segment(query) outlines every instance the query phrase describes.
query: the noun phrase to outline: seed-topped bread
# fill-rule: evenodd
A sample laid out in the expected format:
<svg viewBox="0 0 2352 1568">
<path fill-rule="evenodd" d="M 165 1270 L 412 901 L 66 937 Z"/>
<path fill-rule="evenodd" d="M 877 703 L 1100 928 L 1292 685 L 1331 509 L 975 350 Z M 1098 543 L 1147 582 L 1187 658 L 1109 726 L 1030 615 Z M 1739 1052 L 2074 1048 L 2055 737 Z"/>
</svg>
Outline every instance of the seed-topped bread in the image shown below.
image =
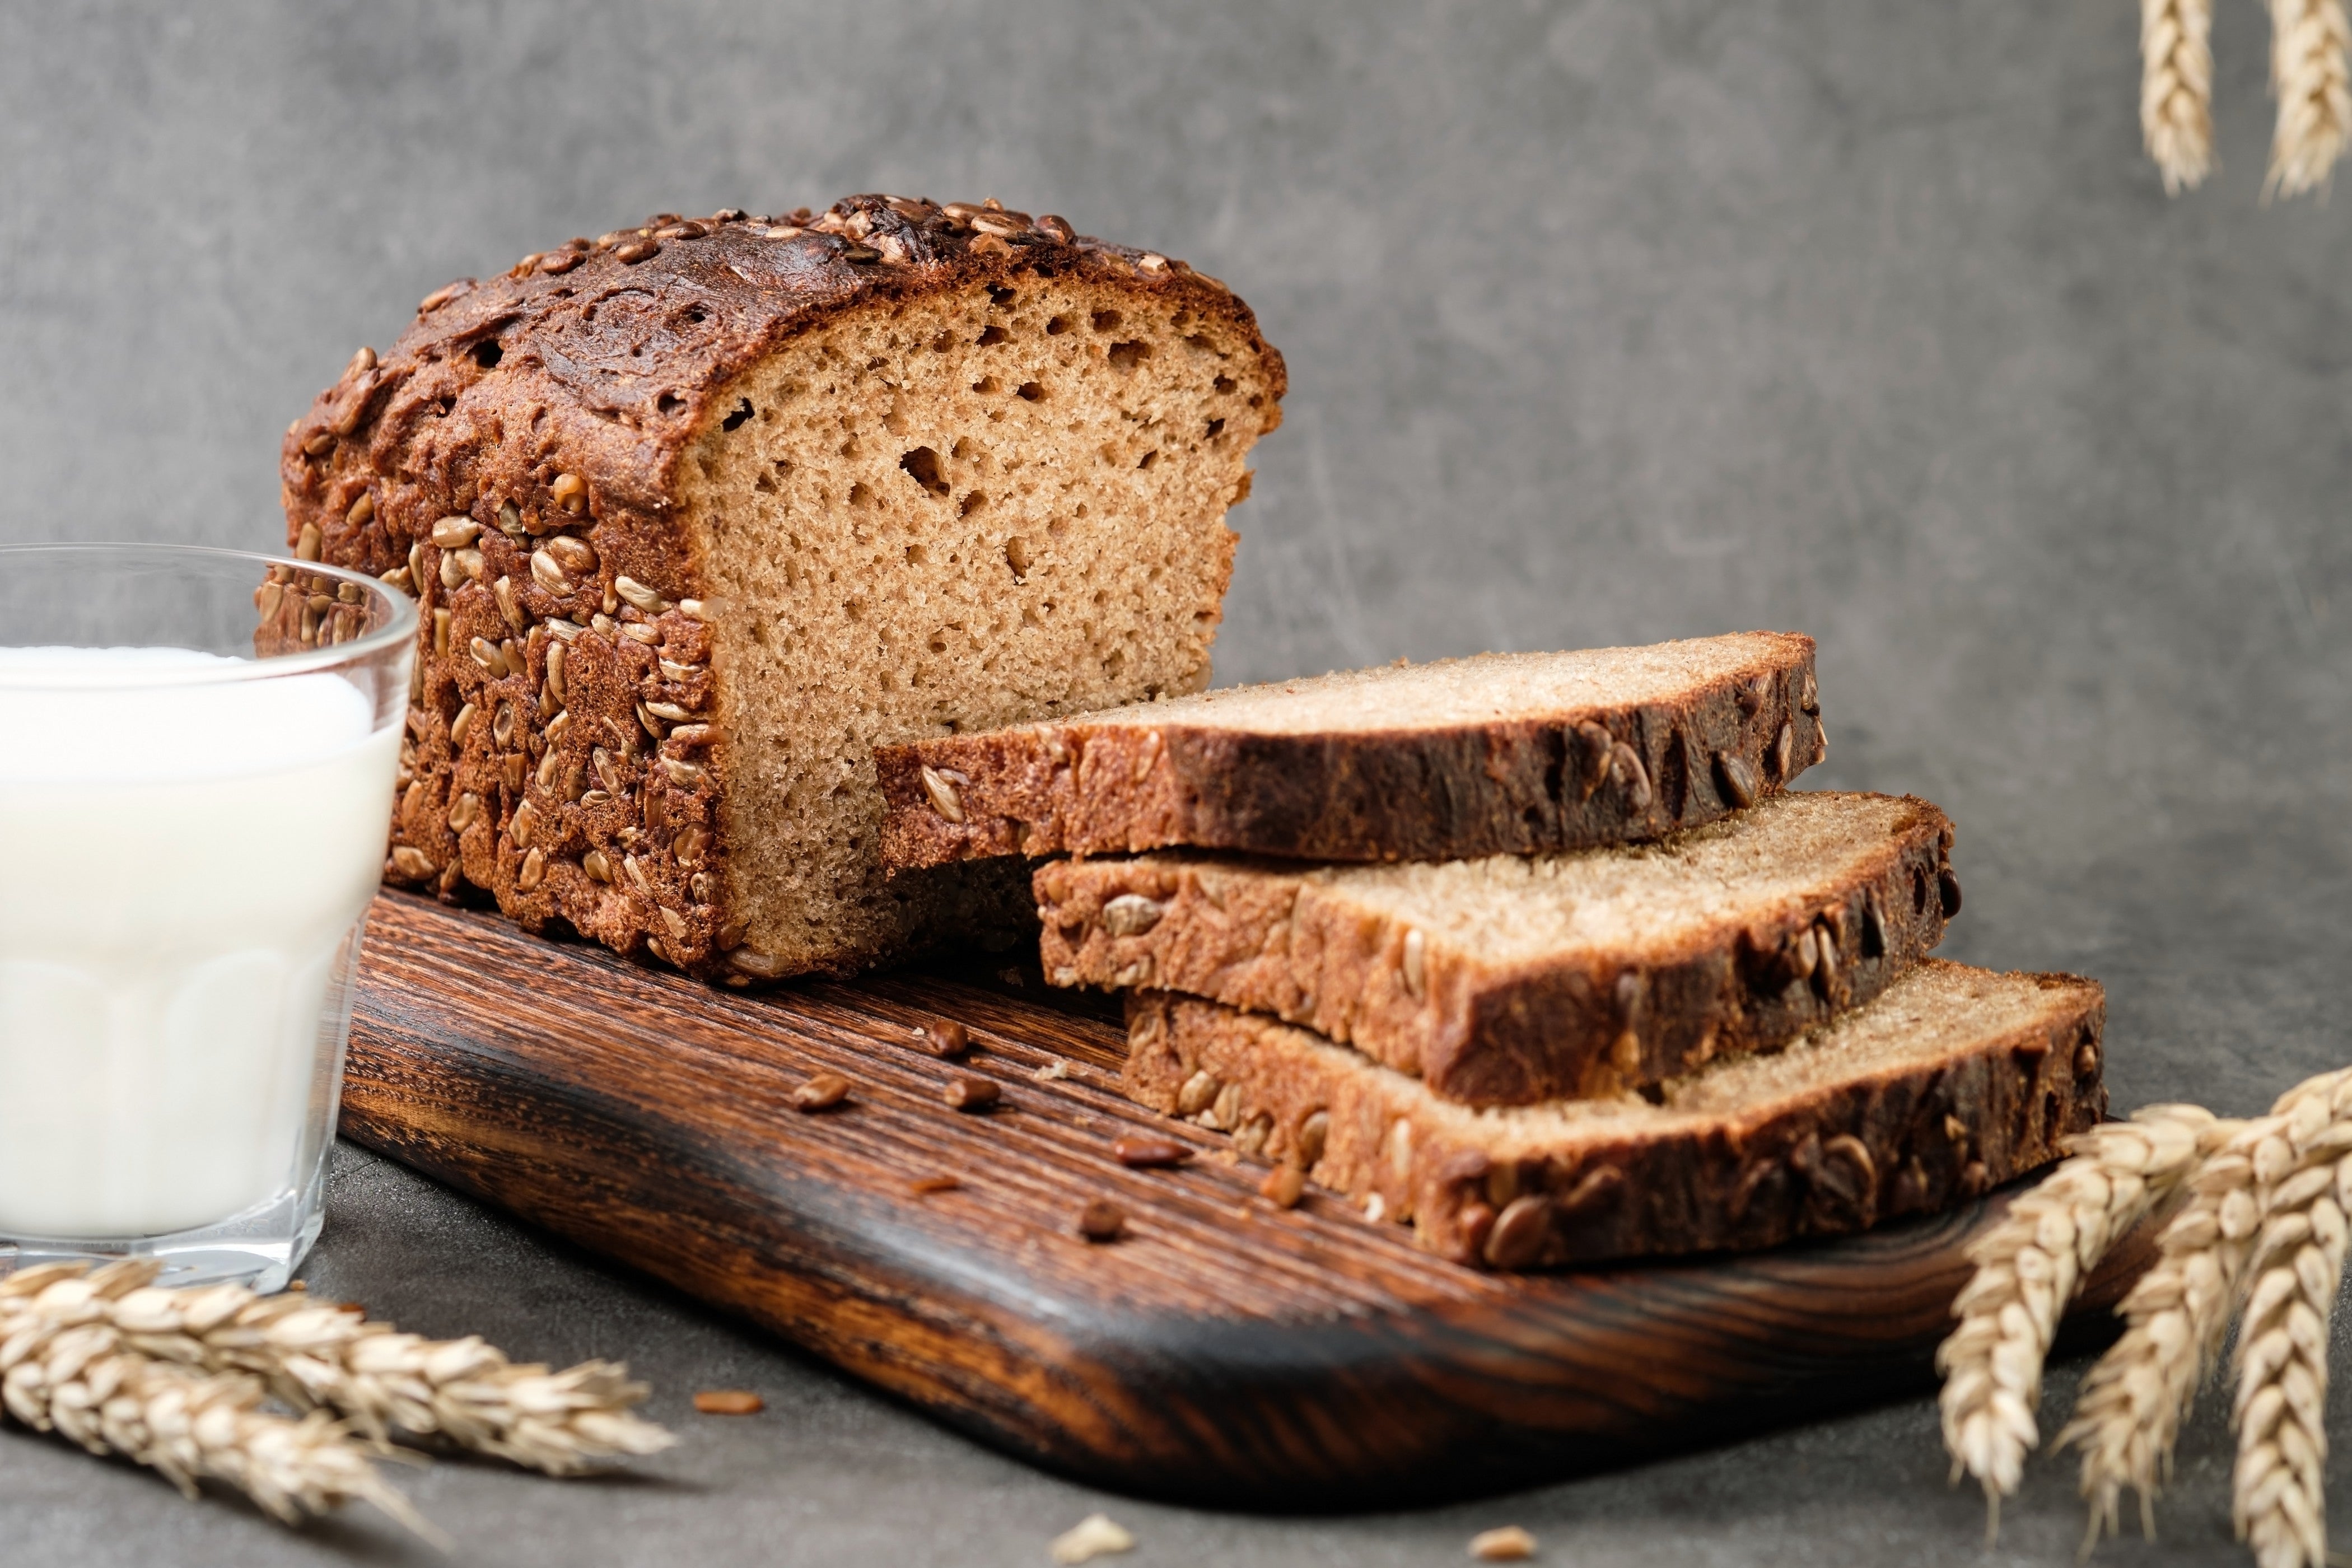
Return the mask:
<svg viewBox="0 0 2352 1568">
<path fill-rule="evenodd" d="M 1948 862 L 1952 826 L 1937 807 L 1913 797 L 1802 792 L 1775 795 L 1727 818 L 1649 844 L 1533 858 L 1327 868 L 1185 852 L 1046 863 L 1034 875 L 1045 975 L 1057 985 L 1145 986 L 1197 995 L 1301 1025 L 1424 1081 L 1439 1096 L 1471 1103 L 1526 1103 L 1563 1096 L 1606 1096 L 1680 1076 L 1720 1055 L 1775 1047 L 1879 992 L 1938 942 L 1959 894 Z"/>
<path fill-rule="evenodd" d="M 1495 654 L 1416 666 L 1403 664 L 1192 696 L 883 748 L 877 754 L 885 798 L 884 857 L 893 867 L 918 868 L 986 856 L 1120 853 L 1181 845 L 1327 861 L 1433 860 L 1548 852 L 1649 838 L 1710 820 L 1770 795 L 1826 754 L 1808 637 L 1753 633 L 1633 647 L 1548 654 Z"/>
<path fill-rule="evenodd" d="M 1248 492 L 1247 451 L 1278 422 L 1285 367 L 1224 286 L 1162 256 L 1076 236 L 1060 218 L 869 195 L 778 218 L 670 216 L 528 258 L 499 278 L 441 289 L 383 359 L 365 350 L 287 435 L 282 463 L 289 537 L 303 555 L 391 575 L 424 601 L 424 647 L 386 876 L 454 898 L 470 883 L 530 929 L 567 925 L 609 945 L 731 979 L 857 968 L 937 934 L 1026 923 L 1025 879 L 1009 865 L 885 880 L 873 745 L 1193 691 L 1205 685 L 1234 542 L 1223 514 Z"/>
<path fill-rule="evenodd" d="M 2093 1125 L 2105 1112 L 2100 1043 L 2105 999 L 2096 983 L 2064 974 L 1995 973 L 1929 958 L 1875 999 L 1774 1054 L 1722 1058 L 1664 1086 L 1656 1103 L 1640 1096 L 1476 1110 L 1439 1098 L 1423 1084 L 1293 1025 L 1159 991 L 1129 995 L 1129 1097 L 1167 1113 L 1202 1099 L 1195 1121 L 1229 1131 L 1244 1152 L 1304 1167 L 1317 1184 L 1415 1227 L 1421 1245 L 1454 1260 L 1521 1269 L 1636 1256 L 1773 1246 L 1799 1237 L 1852 1232 L 1906 1214 L 1928 1212 L 2060 1157 L 2063 1140 Z"/>
</svg>

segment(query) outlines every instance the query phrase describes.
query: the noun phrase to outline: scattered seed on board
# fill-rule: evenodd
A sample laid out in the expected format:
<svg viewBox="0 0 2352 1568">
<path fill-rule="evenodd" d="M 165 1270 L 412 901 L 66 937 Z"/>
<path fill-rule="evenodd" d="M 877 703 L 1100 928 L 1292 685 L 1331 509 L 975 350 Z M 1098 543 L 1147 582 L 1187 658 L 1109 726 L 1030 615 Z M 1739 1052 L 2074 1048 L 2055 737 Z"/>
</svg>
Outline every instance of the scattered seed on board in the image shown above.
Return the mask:
<svg viewBox="0 0 2352 1568">
<path fill-rule="evenodd" d="M 1469 1554 L 1475 1559 L 1486 1562 L 1515 1562 L 1531 1559 L 1537 1552 L 1537 1542 L 1529 1532 L 1517 1525 L 1482 1531 L 1473 1537 L 1469 1544 Z"/>
<path fill-rule="evenodd" d="M 1000 1099 L 998 1085 L 990 1080 L 968 1077 L 958 1077 L 950 1081 L 943 1091 L 948 1105 L 960 1111 L 970 1112 L 985 1111 L 996 1106 Z"/>
<path fill-rule="evenodd" d="M 793 1090 L 792 1100 L 795 1109 L 804 1113 L 820 1111 L 840 1105 L 847 1099 L 851 1086 L 847 1079 L 836 1073 L 824 1072 L 814 1076 Z"/>
<path fill-rule="evenodd" d="M 1295 1166 L 1285 1164 L 1270 1170 L 1258 1187 L 1260 1194 L 1279 1208 L 1289 1209 L 1296 1206 L 1303 1196 L 1305 1184 L 1303 1173 Z"/>
<path fill-rule="evenodd" d="M 1191 1158 L 1192 1151 L 1185 1145 L 1165 1137 L 1152 1134 L 1127 1134 L 1115 1139 L 1112 1147 L 1114 1154 L 1124 1165 L 1138 1168 L 1170 1168 L 1183 1163 Z"/>
<path fill-rule="evenodd" d="M 740 1416 L 759 1414 L 764 1407 L 764 1401 L 758 1394 L 744 1390 L 713 1389 L 699 1391 L 694 1395 L 693 1404 L 698 1412 L 709 1415 Z"/>
<path fill-rule="evenodd" d="M 960 1178 L 950 1174 L 940 1174 L 920 1178 L 910 1184 L 910 1191 L 918 1196 L 959 1190 L 963 1184 Z"/>
<path fill-rule="evenodd" d="M 1054 1563 L 1066 1565 L 1080 1564 L 1100 1555 L 1123 1553 L 1132 1550 L 1136 1543 L 1135 1536 L 1102 1513 L 1092 1514 L 1053 1542 L 1050 1550 Z"/>
<path fill-rule="evenodd" d="M 1116 1205 L 1106 1200 L 1097 1199 L 1088 1203 L 1078 1216 L 1077 1226 L 1080 1235 L 1090 1243 L 1108 1243 L 1119 1239 L 1125 1233 L 1126 1219 L 1123 1211 Z"/>
<path fill-rule="evenodd" d="M 950 1020 L 940 1020 L 928 1026 L 922 1030 L 923 1044 L 930 1053 L 942 1058 L 956 1058 L 967 1054 L 971 1048 L 969 1032 L 961 1023 Z"/>
</svg>

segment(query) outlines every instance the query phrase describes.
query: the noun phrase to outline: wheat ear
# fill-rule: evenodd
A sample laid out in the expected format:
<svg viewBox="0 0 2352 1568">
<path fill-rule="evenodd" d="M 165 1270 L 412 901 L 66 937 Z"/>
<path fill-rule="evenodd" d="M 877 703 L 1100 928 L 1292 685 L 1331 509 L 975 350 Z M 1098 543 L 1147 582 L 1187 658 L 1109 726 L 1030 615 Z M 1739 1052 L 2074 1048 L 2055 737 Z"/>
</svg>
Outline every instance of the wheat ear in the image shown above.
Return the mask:
<svg viewBox="0 0 2352 1568">
<path fill-rule="evenodd" d="M 2352 131 L 2352 87 L 2347 87 L 2347 52 L 2352 37 L 2342 0 L 2270 0 L 2273 25 L 2272 84 L 2277 101 L 2277 115 L 2264 195 L 2291 197 L 2326 185 Z"/>
<path fill-rule="evenodd" d="M 1945 1378 L 1939 1401 L 1945 1443 L 1954 1460 L 1954 1481 L 1964 1472 L 1977 1477 L 1988 1500 L 1988 1537 L 1997 1529 L 1999 1500 L 2020 1485 L 2024 1457 L 2040 1439 L 2035 1419 L 2042 1367 L 2066 1304 L 2115 1240 L 2174 1192 L 2191 1169 L 2214 1118 L 2193 1105 L 2158 1105 L 2140 1110 L 2131 1121 L 2105 1125 L 2069 1142 L 2073 1154 L 2040 1184 L 2014 1200 L 2001 1220 L 1970 1246 L 1968 1256 L 1977 1269 L 1953 1305 L 1959 1325 L 1938 1349 L 1936 1364 Z"/>
<path fill-rule="evenodd" d="M 2205 1367 L 2212 1361 L 2227 1329 L 2260 1221 L 2254 1171 L 2254 1153 L 2284 1123 L 2274 1115 L 2247 1122 L 2215 1122 L 2204 1157 L 2188 1182 L 2189 1199 L 2159 1237 L 2159 1257 L 2117 1308 L 2127 1327 L 2090 1372 L 2057 1444 L 2082 1449 L 2081 1492 L 2093 1504 L 2084 1545 L 2118 1528 L 2119 1500 L 2126 1487 L 2137 1492 L 2144 1532 L 2153 1535 L 2152 1500 L 2168 1474 L 2173 1447 Z"/>
<path fill-rule="evenodd" d="M 2233 1517 L 2240 1538 L 2248 1541 L 2262 1568 L 2319 1568 L 2326 1562 L 2324 1488 L 2327 1325 L 2344 1269 L 2347 1241 L 2346 1202 L 2352 1190 L 2352 1074 L 2339 1071 L 2298 1086 L 2278 1107 L 2284 1124 L 2253 1155 L 2263 1215 L 2250 1266 L 2250 1285 L 2237 1346 L 2238 1389 L 2233 1412 L 2239 1447 L 2233 1479 Z"/>
<path fill-rule="evenodd" d="M 241 1490 L 271 1515 L 290 1524 L 352 1500 L 363 1500 L 430 1541 L 446 1542 L 380 1476 L 368 1457 L 331 1416 L 316 1413 L 297 1421 L 260 1411 L 263 1384 L 248 1374 L 203 1373 L 130 1351 L 107 1316 L 112 1300 L 152 1277 L 152 1264 L 131 1262 L 88 1273 L 80 1265 L 55 1265 L 24 1270 L 0 1282 L 0 1399 L 11 1415 L 37 1430 L 59 1432 L 96 1455 L 119 1455 L 156 1470 L 191 1496 L 203 1478 L 215 1479 Z"/>
<path fill-rule="evenodd" d="M 111 1306 L 110 1320 L 131 1346 L 152 1356 L 212 1370 L 249 1373 L 265 1380 L 271 1392 L 299 1409 L 331 1409 L 381 1443 L 394 1436 L 431 1437 L 555 1475 L 577 1474 L 614 1458 L 656 1453 L 676 1441 L 665 1429 L 631 1413 L 648 1391 L 621 1366 L 595 1360 L 559 1372 L 536 1364 L 517 1364 L 477 1337 L 437 1342 L 366 1319 L 357 1310 L 297 1295 L 260 1297 L 240 1286 L 181 1289 L 144 1289 L 127 1293 Z"/>
<path fill-rule="evenodd" d="M 2142 0 L 2141 44 L 2143 66 L 2140 113 L 2145 146 L 2160 171 L 2168 195 L 2199 186 L 2211 165 L 2211 59 L 2210 48 L 2210 0 Z"/>
</svg>

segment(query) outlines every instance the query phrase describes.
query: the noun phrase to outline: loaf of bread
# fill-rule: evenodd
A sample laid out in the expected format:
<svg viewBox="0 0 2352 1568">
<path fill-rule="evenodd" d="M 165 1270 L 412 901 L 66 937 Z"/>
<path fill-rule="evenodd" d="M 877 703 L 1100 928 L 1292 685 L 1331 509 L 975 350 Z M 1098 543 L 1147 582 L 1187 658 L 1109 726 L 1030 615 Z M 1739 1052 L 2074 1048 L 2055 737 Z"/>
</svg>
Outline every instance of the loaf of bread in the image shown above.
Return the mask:
<svg viewBox="0 0 2352 1568">
<path fill-rule="evenodd" d="M 877 756 L 887 806 L 883 855 L 893 867 L 920 868 L 985 856 L 1118 853 L 1181 845 L 1328 861 L 1436 860 L 1547 852 L 1638 840 L 1711 820 L 1775 792 L 1827 753 L 1815 693 L 1812 640 L 1798 635 L 1756 633 L 1633 647 L 1551 654 L 1506 654 L 1332 674 L 886 747 Z"/>
<path fill-rule="evenodd" d="M 1319 866 L 1184 852 L 1045 863 L 1034 875 L 1045 973 L 1054 984 L 1158 987 L 1296 1022 L 1424 1082 L 1438 1096 L 1479 1105 L 1614 1095 L 1689 1073 L 1718 1056 L 1780 1046 L 1847 1006 L 1868 1001 L 1937 944 L 1959 895 L 1947 859 L 1953 829 L 1943 813 L 1921 799 L 1856 794 L 1790 793 L 1656 843 L 1540 857 L 1387 865 Z"/>
<path fill-rule="evenodd" d="M 1797 1237 L 1853 1231 L 1906 1214 L 1928 1212 L 2060 1157 L 2063 1141 L 2104 1115 L 2101 987 L 2071 975 L 1994 973 L 1929 958 L 1868 1005 L 1845 1014 L 1777 1054 L 1721 1058 L 1665 1085 L 1656 1102 L 1637 1096 L 1474 1110 L 1436 1096 L 1424 1084 L 1292 1025 L 1160 991 L 1131 994 L 1126 1091 L 1139 1103 L 1228 1131 L 1244 1152 L 1304 1167 L 1315 1182 L 1390 1219 L 1412 1223 L 1421 1245 L 1454 1260 L 1519 1269 L 1646 1255 L 1770 1247 Z"/>
<path fill-rule="evenodd" d="M 1160 255 L 1078 237 L 1058 217 L 867 195 L 782 218 L 672 216 L 526 258 L 501 277 L 436 290 L 387 355 L 364 351 L 286 436 L 281 464 L 289 537 L 301 555 L 384 574 L 419 595 L 425 631 L 386 876 L 452 898 L 478 888 L 529 929 L 561 928 L 732 981 L 859 967 L 941 934 L 1026 923 L 1026 880 L 1011 865 L 884 878 L 874 745 L 1191 692 L 1204 687 L 1234 542 L 1223 514 L 1248 492 L 1247 452 L 1278 420 L 1286 371 L 1245 306 L 1219 282 Z"/>
</svg>

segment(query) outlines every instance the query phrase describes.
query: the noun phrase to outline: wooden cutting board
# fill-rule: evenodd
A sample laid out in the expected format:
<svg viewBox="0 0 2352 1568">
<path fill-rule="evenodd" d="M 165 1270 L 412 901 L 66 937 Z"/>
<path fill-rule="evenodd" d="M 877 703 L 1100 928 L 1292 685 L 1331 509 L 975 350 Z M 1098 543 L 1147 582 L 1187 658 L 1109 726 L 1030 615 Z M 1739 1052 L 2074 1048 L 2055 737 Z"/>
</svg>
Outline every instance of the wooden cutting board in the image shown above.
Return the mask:
<svg viewBox="0 0 2352 1568">
<path fill-rule="evenodd" d="M 1417 1252 L 1407 1232 L 1325 1196 L 1281 1212 L 1255 1194 L 1263 1168 L 1234 1163 L 1222 1137 L 1161 1121 L 1118 1095 L 1123 1035 L 1106 1008 L 1041 988 L 922 971 L 739 994 L 391 892 L 374 906 L 356 997 L 341 1131 L 446 1184 L 763 1325 L 961 1430 L 1029 1460 L 1112 1488 L 1198 1503 L 1278 1508 L 1382 1506 L 1487 1491 L 1699 1444 L 1928 1386 L 1928 1359 L 1967 1268 L 1961 1252 L 2004 1200 L 1849 1239 L 1760 1254 L 1541 1277 L 1493 1276 Z M 1173 1171 L 1129 1171 L 1111 1156 L 1113 1137 L 1141 1129 L 1196 1145 L 1194 1163 Z M 853 1079 L 849 1102 L 814 1116 L 793 1110 L 790 1091 L 819 1070 Z M 2093 1280 L 2084 1308 L 2109 1305 L 2149 1256 L 2136 1237 Z M 937 1061 L 915 1044 L 923 1025 L 962 1022 L 979 1047 L 960 1064 Z M 1129 1237 L 1093 1246 L 1075 1230 L 1080 1209 L 1100 1197 L 1126 1210 Z M 1003 1101 L 987 1115 L 950 1110 L 941 1089 L 957 1073 L 994 1080 Z M 914 1184 L 942 1175 L 961 1184 L 924 1194 Z"/>
</svg>

